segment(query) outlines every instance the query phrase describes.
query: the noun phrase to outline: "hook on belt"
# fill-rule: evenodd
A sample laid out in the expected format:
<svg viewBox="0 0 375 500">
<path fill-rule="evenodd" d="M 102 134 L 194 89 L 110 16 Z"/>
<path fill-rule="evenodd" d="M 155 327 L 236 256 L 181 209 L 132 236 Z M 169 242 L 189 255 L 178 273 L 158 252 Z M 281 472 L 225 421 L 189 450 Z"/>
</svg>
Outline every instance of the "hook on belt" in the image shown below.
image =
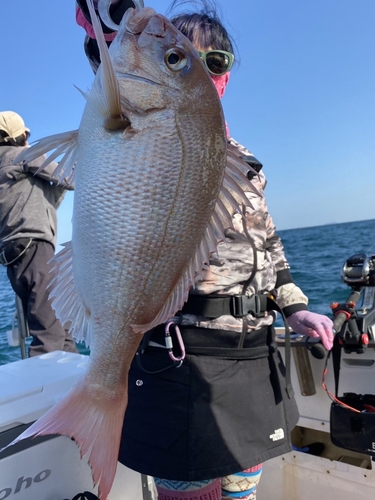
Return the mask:
<svg viewBox="0 0 375 500">
<path fill-rule="evenodd" d="M 168 351 L 169 358 L 175 362 L 179 362 L 180 367 L 185 357 L 186 353 L 185 352 L 185 348 L 184 344 L 179 327 L 174 320 L 169 320 L 165 325 L 165 345 Z M 173 344 L 170 329 L 173 328 L 178 341 L 181 354 L 180 356 L 175 356 L 173 350 Z"/>
</svg>

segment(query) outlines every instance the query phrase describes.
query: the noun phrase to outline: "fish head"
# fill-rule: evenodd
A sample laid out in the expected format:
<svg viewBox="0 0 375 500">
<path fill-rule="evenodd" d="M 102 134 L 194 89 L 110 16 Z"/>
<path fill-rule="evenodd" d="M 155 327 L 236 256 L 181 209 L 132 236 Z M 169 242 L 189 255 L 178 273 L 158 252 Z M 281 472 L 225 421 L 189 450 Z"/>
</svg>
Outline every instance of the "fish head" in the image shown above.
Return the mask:
<svg viewBox="0 0 375 500">
<path fill-rule="evenodd" d="M 218 107 L 221 111 L 221 103 L 210 76 L 192 43 L 165 17 L 157 13 L 151 8 L 145 8 L 139 11 L 130 8 L 126 12 L 121 22 L 116 36 L 109 49 L 112 62 L 119 84 L 122 103 L 126 108 L 126 102 L 130 103 L 138 111 L 144 112 L 157 109 L 167 109 L 182 108 L 191 109 L 191 100 L 198 102 L 203 106 Z"/>
</svg>

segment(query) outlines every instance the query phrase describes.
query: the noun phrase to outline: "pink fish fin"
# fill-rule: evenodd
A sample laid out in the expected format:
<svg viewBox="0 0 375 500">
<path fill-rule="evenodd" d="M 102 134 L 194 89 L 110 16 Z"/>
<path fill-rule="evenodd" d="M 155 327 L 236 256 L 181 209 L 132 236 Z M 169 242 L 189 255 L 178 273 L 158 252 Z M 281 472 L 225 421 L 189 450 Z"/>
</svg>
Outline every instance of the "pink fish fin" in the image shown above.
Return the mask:
<svg viewBox="0 0 375 500">
<path fill-rule="evenodd" d="M 11 443 L 10 446 L 24 439 L 44 435 L 57 434 L 67 436 L 74 440 L 80 448 L 81 457 L 87 458 L 91 467 L 94 485 L 99 484 L 100 500 L 107 499 L 115 476 L 124 415 L 127 404 L 127 388 L 123 387 L 117 394 L 106 397 L 106 393 L 99 395 L 80 379 L 77 383 L 64 398 L 57 403 L 31 426 Z"/>
<path fill-rule="evenodd" d="M 243 159 L 239 158 L 233 149 L 234 147 L 228 144 L 227 155 L 227 165 L 226 169 L 225 174 L 230 177 L 233 182 L 237 185 L 242 192 L 254 194 L 258 196 L 262 196 L 261 194 L 251 181 L 248 176 L 249 172 L 255 175 L 259 175 L 258 174 L 255 169 L 254 169 L 247 163 Z M 248 198 L 247 203 L 251 205 Z"/>
<path fill-rule="evenodd" d="M 129 112 L 134 111 L 141 114 L 145 112 L 143 109 L 131 103 L 124 95 L 120 95 L 120 91 L 115 69 L 113 65 L 101 25 L 95 12 L 92 0 L 88 0 L 87 4 L 89 9 L 96 40 L 99 48 L 101 63 L 98 69 L 97 74 L 101 85 L 94 85 L 91 91 L 85 92 L 78 89 L 87 100 L 104 120 L 103 125 L 106 130 L 115 130 L 126 129 L 131 123 L 129 116 Z M 147 8 L 143 9 L 139 19 L 133 8 L 129 8 L 123 16 L 132 17 L 137 17 L 137 22 L 142 28 L 146 26 L 150 17 L 155 14 L 155 10 Z"/>
<path fill-rule="evenodd" d="M 211 223 L 216 235 L 221 235 L 219 239 L 224 240 L 224 229 L 233 227 L 232 217 L 239 210 L 239 206 L 244 205 L 253 208 L 250 197 L 256 195 L 263 196 L 252 183 L 247 176 L 248 172 L 254 170 L 244 161 L 234 154 L 232 150 L 228 147 L 227 156 L 227 164 L 224 175 L 221 190 L 219 194 L 215 208 L 214 221 Z"/>
<path fill-rule="evenodd" d="M 93 2 L 92 0 L 88 0 L 87 5 L 90 12 L 92 23 L 99 49 L 101 62 L 98 72 L 101 84 L 101 99 L 97 99 L 99 92 L 97 87 L 93 88 L 92 95 L 88 94 L 86 98 L 91 100 L 94 105 L 99 106 L 99 111 L 106 118 L 116 117 L 121 119 L 122 113 L 119 86 L 114 67 L 113 66 L 100 22 L 94 8 Z"/>
<path fill-rule="evenodd" d="M 247 174 L 249 171 L 255 175 L 259 173 L 245 161 L 244 162 L 243 156 L 241 152 L 239 152 L 238 147 L 229 142 L 227 145 L 227 162 L 231 164 L 240 170 L 244 175 L 247 180 L 248 178 Z"/>
<path fill-rule="evenodd" d="M 73 185 L 75 168 L 77 160 L 76 145 L 78 130 L 75 130 L 49 136 L 39 140 L 31 147 L 23 150 L 14 161 L 29 163 L 39 157 L 48 152 L 53 151 L 46 159 L 39 168 L 36 173 L 40 172 L 53 162 L 58 156 L 63 155 L 56 168 L 52 173 L 52 179 L 56 180 L 60 183 L 64 182 L 69 185 Z"/>
<path fill-rule="evenodd" d="M 225 186 L 223 180 L 223 184 L 215 207 L 215 213 L 217 213 L 223 232 L 227 228 L 233 228 L 233 223 L 232 218 L 234 213 L 238 212 L 240 203 Z"/>
<path fill-rule="evenodd" d="M 218 212 L 219 208 L 219 199 L 216 205 L 216 210 L 212 216 L 212 220 L 210 225 L 217 241 L 225 241 L 225 236 L 223 226 L 223 219 L 225 219 L 225 215 L 221 218 Z M 232 221 L 228 219 L 228 224 L 232 226 Z"/>
<path fill-rule="evenodd" d="M 63 245 L 63 249 L 50 260 L 53 265 L 52 270 L 55 274 L 49 286 L 51 291 L 49 296 L 52 300 L 52 306 L 56 312 L 56 315 L 63 324 L 70 323 L 69 330 L 72 334 L 77 342 L 85 342 L 86 346 L 89 346 L 91 342 L 91 330 L 88 311 L 77 292 L 73 274 L 73 267 L 72 254 L 73 256 L 72 242 L 68 242 Z"/>
</svg>

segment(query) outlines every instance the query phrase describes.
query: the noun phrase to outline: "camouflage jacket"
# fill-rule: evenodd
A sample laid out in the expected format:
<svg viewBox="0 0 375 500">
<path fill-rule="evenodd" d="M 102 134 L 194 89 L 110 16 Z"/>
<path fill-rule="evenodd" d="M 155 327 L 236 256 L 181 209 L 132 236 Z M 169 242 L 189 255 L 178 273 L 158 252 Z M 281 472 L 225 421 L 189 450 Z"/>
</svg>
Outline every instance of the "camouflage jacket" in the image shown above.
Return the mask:
<svg viewBox="0 0 375 500">
<path fill-rule="evenodd" d="M 287 317 L 299 310 L 307 309 L 308 299 L 293 281 L 280 237 L 276 233 L 276 228 L 267 208 L 264 192 L 266 181 L 265 174 L 261 171 L 252 177 L 252 182 L 260 194 L 246 193 L 253 208 L 247 205 L 244 218 L 240 213 L 234 215 L 233 220 L 234 229 L 226 231 L 226 241 L 219 243 L 217 253 L 210 258 L 210 267 L 202 272 L 202 279 L 196 282 L 192 294 L 208 294 L 239 295 L 243 293 L 243 286 L 253 273 L 252 279 L 246 290 L 246 295 L 250 297 L 255 294 L 273 294 L 277 303 Z M 242 319 L 227 315 L 212 320 L 192 314 L 183 314 L 183 325 L 193 325 L 201 327 L 237 331 L 242 331 Z M 249 331 L 272 323 L 276 315 L 272 312 L 262 318 L 257 318 L 249 314 L 246 318 Z M 235 147 L 237 156 L 250 165 L 255 158 L 249 151 L 231 138 L 228 142 Z M 244 227 L 246 219 L 246 230 Z"/>
</svg>

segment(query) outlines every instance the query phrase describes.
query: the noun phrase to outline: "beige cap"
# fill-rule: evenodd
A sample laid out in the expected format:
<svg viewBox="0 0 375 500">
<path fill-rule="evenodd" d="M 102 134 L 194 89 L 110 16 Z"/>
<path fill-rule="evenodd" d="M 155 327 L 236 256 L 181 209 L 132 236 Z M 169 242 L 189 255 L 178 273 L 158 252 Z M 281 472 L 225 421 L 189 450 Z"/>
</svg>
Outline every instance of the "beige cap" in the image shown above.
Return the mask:
<svg viewBox="0 0 375 500">
<path fill-rule="evenodd" d="M 9 137 L 15 139 L 21 135 L 26 132 L 30 133 L 30 129 L 26 127 L 24 122 L 21 116 L 16 113 L 12 111 L 4 111 L 0 113 L 0 129 L 7 133 Z"/>
</svg>

